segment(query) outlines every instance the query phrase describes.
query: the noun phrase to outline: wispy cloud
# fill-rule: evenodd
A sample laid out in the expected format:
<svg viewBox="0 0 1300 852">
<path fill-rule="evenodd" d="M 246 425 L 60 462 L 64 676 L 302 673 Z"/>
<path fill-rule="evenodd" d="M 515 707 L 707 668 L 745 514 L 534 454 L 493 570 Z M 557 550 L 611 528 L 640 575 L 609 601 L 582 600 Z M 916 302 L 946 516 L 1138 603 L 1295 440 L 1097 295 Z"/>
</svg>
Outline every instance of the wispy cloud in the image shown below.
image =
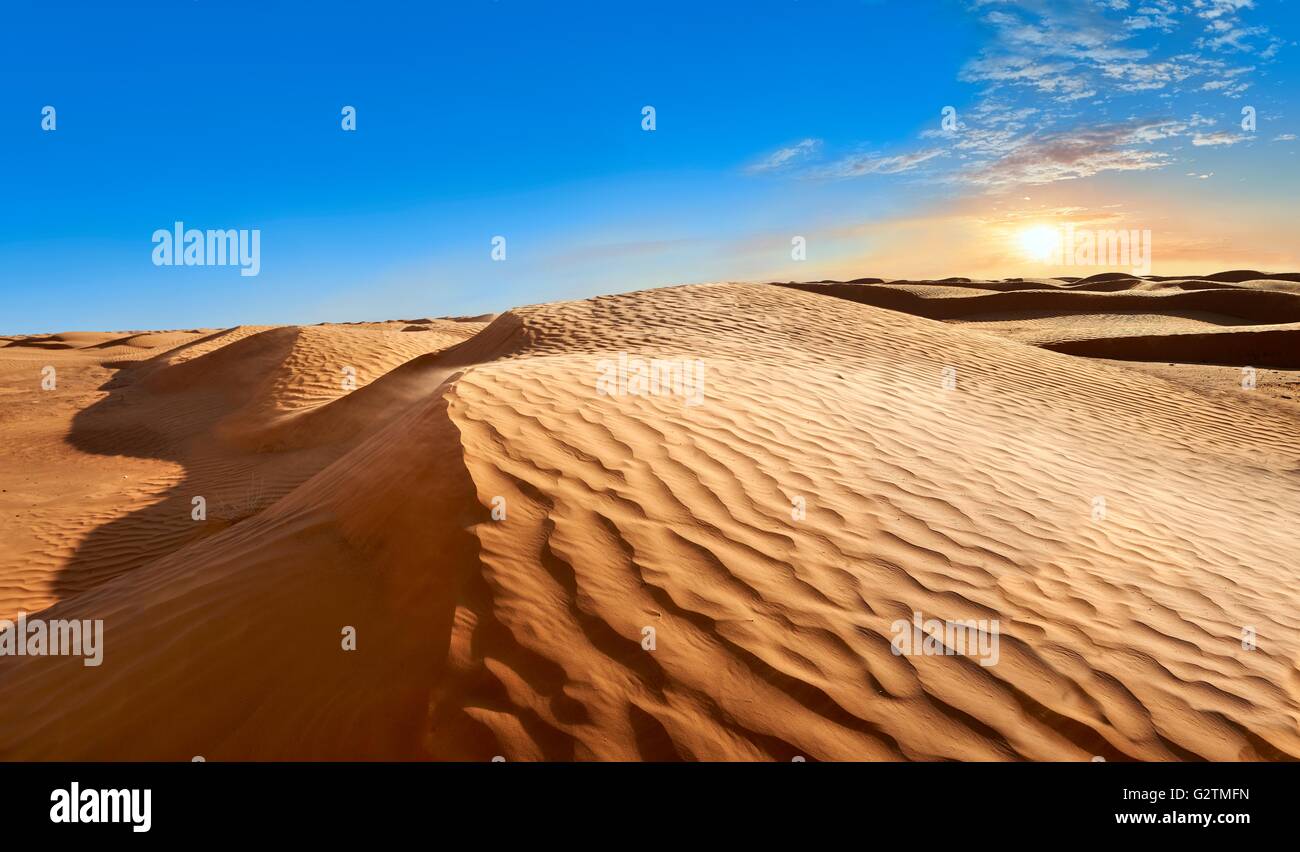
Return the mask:
<svg viewBox="0 0 1300 852">
<path fill-rule="evenodd" d="M 1177 10 L 1177 5 L 1169 0 L 1154 0 L 1135 9 L 1136 13 L 1125 18 L 1123 22 L 1128 29 L 1135 31 L 1150 29 L 1156 29 L 1166 33 L 1171 32 L 1177 24 L 1177 20 L 1173 17 Z M 1128 2 L 1113 4 L 1111 8 L 1122 9 L 1128 9 Z"/>
<path fill-rule="evenodd" d="M 819 164 L 808 156 L 817 150 L 811 139 L 769 154 L 749 171 L 772 171 L 804 159 L 799 173 L 835 179 L 915 172 L 923 179 L 993 188 L 1021 183 L 1031 185 L 1084 178 L 1107 172 L 1155 170 L 1177 161 L 1188 136 L 1192 147 L 1229 147 L 1252 137 L 1227 130 L 1212 130 L 1217 120 L 1203 115 L 1206 95 L 1238 100 L 1251 89 L 1258 68 L 1268 65 L 1281 42 L 1265 26 L 1242 19 L 1255 6 L 1254 0 L 972 0 L 966 0 L 990 32 L 988 43 L 962 66 L 957 79 L 980 86 L 975 103 L 963 109 L 957 124 L 921 130 L 921 144 L 909 150 L 850 154 Z M 1248 63 L 1230 53 L 1251 53 Z"/>
<path fill-rule="evenodd" d="M 1073 130 L 1024 140 L 1002 156 L 978 164 L 955 176 L 960 180 L 980 186 L 1002 186 L 1010 184 L 1034 185 L 1083 178 L 1110 171 L 1141 171 L 1161 168 L 1172 162 L 1168 154 L 1148 147 L 1149 141 L 1178 134 L 1186 126 L 1176 121 L 1144 125 L 1113 125 Z"/>
<path fill-rule="evenodd" d="M 1206 35 L 1196 41 L 1197 46 L 1217 52 L 1233 52 L 1256 53 L 1267 59 L 1275 54 L 1282 44 L 1281 40 L 1270 33 L 1267 27 L 1257 25 L 1247 26 L 1240 20 L 1240 13 L 1255 6 L 1253 0 L 1192 0 L 1191 6 L 1197 17 L 1203 20 Z"/>
<path fill-rule="evenodd" d="M 1201 87 L 1201 91 L 1215 91 L 1232 98 L 1239 97 L 1250 87 L 1251 83 L 1239 78 L 1255 70 L 1254 66 L 1233 68 L 1224 68 L 1213 75 L 1214 79 L 1207 80 Z"/>
<path fill-rule="evenodd" d="M 786 168 L 813 155 L 820 149 L 822 144 L 821 140 L 812 138 L 806 138 L 792 145 L 780 148 L 766 155 L 746 168 L 747 172 L 753 174 L 776 171 Z"/>
<path fill-rule="evenodd" d="M 818 159 L 823 147 L 821 140 L 809 138 L 769 153 L 744 169 L 749 174 L 788 171 L 798 168 L 798 174 L 807 177 L 836 180 L 854 178 L 875 174 L 890 175 L 911 171 L 929 160 L 949 154 L 946 149 L 935 147 L 888 155 L 879 152 L 846 154 L 830 159 Z"/>
<path fill-rule="evenodd" d="M 1129 93 L 1165 90 L 1200 75 L 1224 82 L 1212 87 L 1240 92 L 1246 83 L 1229 81 L 1255 68 L 1229 69 L 1224 61 L 1184 51 L 1172 56 L 1158 56 L 1162 42 L 1141 38 L 1147 29 L 1172 34 L 1185 24 L 1176 14 L 1180 9 L 1170 0 L 1151 0 L 1139 3 L 1075 0 L 974 0 L 973 8 L 985 11 L 982 20 L 992 28 L 994 40 L 962 70 L 962 79 L 988 84 L 991 88 L 1026 87 L 1064 103 L 1088 97 L 1104 100 Z M 1266 60 L 1268 50 L 1276 51 L 1281 42 L 1262 25 L 1244 26 L 1239 13 L 1254 6 L 1252 0 L 1192 0 L 1190 26 L 1202 30 L 1194 46 L 1214 52 L 1258 52 Z"/>
<path fill-rule="evenodd" d="M 912 170 L 930 160 L 947 154 L 946 150 L 939 148 L 929 148 L 896 155 L 864 154 L 850 155 L 817 170 L 819 176 L 835 178 L 848 178 L 874 174 L 896 174 Z"/>
<path fill-rule="evenodd" d="M 1248 136 L 1228 131 L 1217 131 L 1209 133 L 1198 133 L 1193 136 L 1192 144 L 1197 147 L 1234 145 L 1249 140 Z"/>
</svg>

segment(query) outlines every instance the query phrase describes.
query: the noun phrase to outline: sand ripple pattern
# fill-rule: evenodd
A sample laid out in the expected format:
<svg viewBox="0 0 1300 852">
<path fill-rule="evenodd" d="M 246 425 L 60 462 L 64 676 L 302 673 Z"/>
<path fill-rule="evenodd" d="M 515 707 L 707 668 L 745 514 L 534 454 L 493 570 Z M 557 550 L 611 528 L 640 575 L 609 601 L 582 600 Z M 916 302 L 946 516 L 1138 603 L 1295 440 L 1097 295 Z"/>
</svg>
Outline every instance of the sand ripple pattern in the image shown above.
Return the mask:
<svg viewBox="0 0 1300 852">
<path fill-rule="evenodd" d="M 64 660 L 0 660 L 0 757 L 277 758 L 760 760 L 1286 760 L 1300 757 L 1300 531 L 1300 428 L 1286 411 L 1197 390 L 1145 373 L 819 292 L 763 285 L 719 284 L 672 288 L 510 310 L 464 343 L 417 357 L 375 380 L 377 391 L 330 403 L 310 380 L 277 384 L 274 371 L 241 406 L 284 394 L 281 412 L 347 403 L 384 425 L 334 453 L 263 449 L 322 466 L 244 520 L 58 601 L 47 616 L 105 618 L 109 653 L 98 671 Z M 936 619 L 1000 621 L 1000 661 L 988 667 L 967 656 L 894 656 L 890 625 L 917 612 Z M 681 397 L 597 394 L 598 363 L 620 356 L 704 361 L 704 404 L 689 407 Z M 247 357 L 317 344 L 293 334 L 243 340 Z M 342 624 L 359 626 L 359 651 L 339 652 Z M 1258 648 L 1242 649 L 1244 627 L 1255 630 Z M 494 498 L 505 497 L 506 519 L 492 519 Z"/>
</svg>

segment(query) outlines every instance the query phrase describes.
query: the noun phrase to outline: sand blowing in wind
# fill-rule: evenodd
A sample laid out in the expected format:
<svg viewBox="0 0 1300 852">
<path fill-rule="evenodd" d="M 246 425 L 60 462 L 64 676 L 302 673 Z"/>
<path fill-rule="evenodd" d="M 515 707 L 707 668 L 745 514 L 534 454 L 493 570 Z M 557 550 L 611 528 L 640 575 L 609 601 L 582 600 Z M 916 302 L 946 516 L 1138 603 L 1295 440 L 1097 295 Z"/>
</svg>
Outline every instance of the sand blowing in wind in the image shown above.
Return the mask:
<svg viewBox="0 0 1300 852">
<path fill-rule="evenodd" d="M 0 655 L 0 759 L 83 759 L 748 760 L 1279 760 L 1300 758 L 1300 407 L 1300 287 L 1295 276 L 1229 274 L 1187 278 L 696 285 L 521 308 L 493 317 L 365 324 L 4 338 L 0 351 L 0 619 L 103 620 L 102 662 L 90 667 L 78 655 Z"/>
</svg>

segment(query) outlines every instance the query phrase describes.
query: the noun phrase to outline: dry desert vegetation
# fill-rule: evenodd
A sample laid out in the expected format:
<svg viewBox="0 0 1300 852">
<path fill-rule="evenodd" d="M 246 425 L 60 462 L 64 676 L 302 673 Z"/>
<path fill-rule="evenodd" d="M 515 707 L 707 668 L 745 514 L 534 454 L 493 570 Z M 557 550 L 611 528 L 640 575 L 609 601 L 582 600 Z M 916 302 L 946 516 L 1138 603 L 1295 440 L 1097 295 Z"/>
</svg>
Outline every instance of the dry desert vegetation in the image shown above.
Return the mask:
<svg viewBox="0 0 1300 852">
<path fill-rule="evenodd" d="M 1198 277 L 699 284 L 512 309 L 496 316 L 303 326 L 0 337 L 0 617 L 103 620 L 102 664 L 71 656 L 0 656 L 0 759 L 14 759 L 789 760 L 1284 760 L 1300 756 L 1300 275 L 1234 272 Z M 894 624 L 923 618 L 997 625 L 997 661 L 962 653 L 896 653 Z M 597 391 L 602 369 L 640 359 L 701 365 L 691 400 L 668 380 L 653 393 Z"/>
</svg>

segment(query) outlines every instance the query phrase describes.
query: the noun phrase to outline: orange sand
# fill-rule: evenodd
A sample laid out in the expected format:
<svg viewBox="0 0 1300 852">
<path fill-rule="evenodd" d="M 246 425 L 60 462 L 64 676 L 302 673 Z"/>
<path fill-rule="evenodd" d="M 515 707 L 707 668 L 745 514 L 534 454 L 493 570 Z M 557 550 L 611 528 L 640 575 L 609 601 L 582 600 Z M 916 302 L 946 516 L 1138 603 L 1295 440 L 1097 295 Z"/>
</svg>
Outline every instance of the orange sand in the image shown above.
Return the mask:
<svg viewBox="0 0 1300 852">
<path fill-rule="evenodd" d="M 695 285 L 515 309 L 492 319 L 0 338 L 0 617 L 104 619 L 104 664 L 87 668 L 79 657 L 0 657 L 0 759 L 586 759 L 883 760 L 1300 759 L 1300 407 L 1300 288 L 1294 275 L 1202 278 Z M 1001 658 L 987 666 L 966 655 L 893 655 L 890 625 L 917 612 L 928 618 L 998 620 Z M 702 404 L 674 394 L 613 396 L 596 392 L 601 365 L 621 355 L 703 362 Z M 207 520 L 191 520 L 192 497 L 206 498 Z M 57 388 L 41 390 L 44 365 L 57 368 Z M 1246 365 L 1259 368 L 1253 391 L 1239 384 Z M 341 648 L 341 630 L 355 627 L 357 650 Z M 1243 627 L 1255 629 L 1258 647 L 1242 648 Z"/>
</svg>

